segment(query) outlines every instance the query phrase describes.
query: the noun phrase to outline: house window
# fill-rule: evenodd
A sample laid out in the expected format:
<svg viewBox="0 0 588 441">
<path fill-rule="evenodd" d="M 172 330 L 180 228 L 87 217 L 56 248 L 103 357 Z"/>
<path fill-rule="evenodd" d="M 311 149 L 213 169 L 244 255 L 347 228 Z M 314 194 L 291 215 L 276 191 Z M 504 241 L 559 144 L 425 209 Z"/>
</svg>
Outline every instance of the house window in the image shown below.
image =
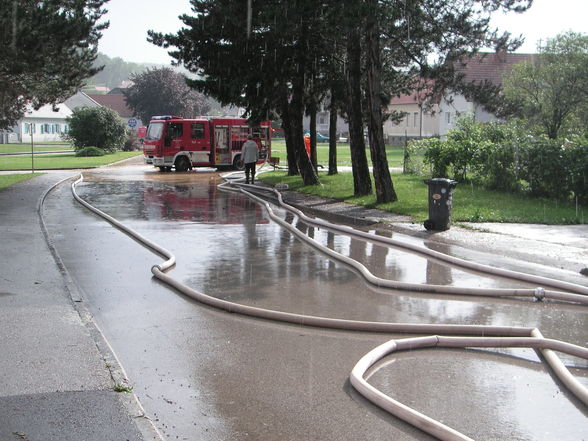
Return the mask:
<svg viewBox="0 0 588 441">
<path fill-rule="evenodd" d="M 414 120 L 413 125 L 414 123 L 414 127 L 418 127 L 418 112 L 414 112 L 413 114 Z"/>
<path fill-rule="evenodd" d="M 446 122 L 447 124 L 451 124 L 451 114 L 450 112 L 446 112 L 445 116 Z"/>
<path fill-rule="evenodd" d="M 321 125 L 326 125 L 326 119 L 325 115 L 322 114 L 318 116 L 318 124 Z"/>
</svg>

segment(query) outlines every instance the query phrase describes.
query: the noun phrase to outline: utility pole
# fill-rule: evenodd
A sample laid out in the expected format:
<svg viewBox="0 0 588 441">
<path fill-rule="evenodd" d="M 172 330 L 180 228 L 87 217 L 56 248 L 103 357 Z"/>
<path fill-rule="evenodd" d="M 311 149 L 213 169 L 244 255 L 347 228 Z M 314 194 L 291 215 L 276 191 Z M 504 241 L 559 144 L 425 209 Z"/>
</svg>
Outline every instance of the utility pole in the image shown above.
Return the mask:
<svg viewBox="0 0 588 441">
<path fill-rule="evenodd" d="M 35 172 L 34 167 L 34 143 L 33 139 L 34 123 L 29 123 L 29 127 L 31 140 L 31 168 L 33 174 Z"/>
</svg>

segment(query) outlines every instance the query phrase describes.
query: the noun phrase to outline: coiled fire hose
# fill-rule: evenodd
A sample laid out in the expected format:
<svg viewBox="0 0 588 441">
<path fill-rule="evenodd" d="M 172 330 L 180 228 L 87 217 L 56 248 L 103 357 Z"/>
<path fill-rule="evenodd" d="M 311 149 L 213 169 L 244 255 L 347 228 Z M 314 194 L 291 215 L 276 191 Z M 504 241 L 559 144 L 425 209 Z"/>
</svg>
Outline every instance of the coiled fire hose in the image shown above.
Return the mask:
<svg viewBox="0 0 588 441">
<path fill-rule="evenodd" d="M 167 260 L 150 268 L 154 276 L 180 292 L 202 303 L 231 312 L 272 320 L 317 327 L 361 331 L 420 334 L 438 334 L 426 337 L 395 339 L 377 347 L 364 356 L 355 366 L 350 375 L 350 382 L 363 396 L 374 404 L 423 431 L 443 440 L 472 440 L 465 435 L 387 396 L 369 384 L 365 378 L 367 370 L 380 360 L 395 351 L 429 347 L 448 347 L 455 348 L 478 347 L 521 347 L 532 348 L 540 352 L 557 377 L 579 400 L 588 406 L 588 390 L 569 371 L 554 351 L 588 360 L 588 348 L 552 339 L 545 339 L 537 328 L 477 325 L 391 323 L 340 319 L 305 315 L 266 309 L 225 301 L 195 290 L 164 273 L 177 263 L 172 253 L 141 235 L 85 201 L 77 194 L 75 186 L 84 180 L 81 174 L 79 179 L 72 183 L 71 190 L 75 199 L 84 206 Z M 263 205 L 272 219 L 332 258 L 356 268 L 364 278 L 372 274 L 362 265 L 325 247 L 307 236 L 274 214 L 268 202 L 246 190 L 250 186 L 240 185 L 239 191 L 254 199 Z M 430 289 L 418 289 L 412 284 L 393 282 L 395 289 L 409 289 L 440 293 L 450 291 L 464 295 L 471 291 L 462 287 L 456 292 L 451 287 L 435 286 Z M 544 290 L 542 297 L 585 304 L 583 295 Z M 566 287 L 576 292 L 585 293 L 588 289 L 581 286 L 544 278 L 538 278 L 550 286 Z M 320 226 L 360 237 L 366 233 L 320 221 Z M 530 296 L 537 297 L 536 290 L 498 290 L 502 293 L 493 295 Z M 276 191 L 281 206 L 306 219 L 310 219 L 297 210 L 281 201 L 281 195 Z M 398 242 L 368 234 L 367 240 L 380 243 L 380 239 L 384 239 L 384 243 Z M 475 289 L 475 295 L 491 295 L 492 289 Z M 372 276 L 379 286 L 385 286 L 388 281 Z M 484 271 L 494 274 L 494 270 L 500 273 L 508 270 L 490 269 L 482 265 Z M 520 273 L 508 271 L 513 278 Z M 319 220 L 312 218 L 312 223 L 319 225 Z M 538 276 L 530 276 L 535 282 Z M 230 189 L 223 183 L 223 189 Z M 418 252 L 426 251 L 419 248 Z"/>
</svg>

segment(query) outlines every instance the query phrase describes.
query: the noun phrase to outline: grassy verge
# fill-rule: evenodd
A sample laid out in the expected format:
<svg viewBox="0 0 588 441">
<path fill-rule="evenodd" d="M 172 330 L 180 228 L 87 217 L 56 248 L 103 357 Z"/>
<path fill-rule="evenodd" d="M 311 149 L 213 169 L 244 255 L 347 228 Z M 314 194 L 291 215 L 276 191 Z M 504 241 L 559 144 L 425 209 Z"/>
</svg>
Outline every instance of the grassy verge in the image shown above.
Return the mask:
<svg viewBox="0 0 588 441">
<path fill-rule="evenodd" d="M 42 152 L 60 150 L 73 150 L 73 147 L 69 143 L 56 141 L 56 142 L 39 143 L 35 143 L 33 147 L 33 152 Z M 31 153 L 31 145 L 24 143 L 14 143 L 12 144 L 0 144 L 0 153 Z"/>
<path fill-rule="evenodd" d="M 390 167 L 402 167 L 404 151 L 399 147 L 388 147 L 386 150 L 388 162 Z M 271 157 L 280 157 L 280 164 L 287 164 L 287 159 L 285 141 L 281 140 L 272 140 Z M 337 144 L 337 162 L 338 166 L 351 166 L 351 160 L 349 144 Z M 328 166 L 328 159 L 329 143 L 317 143 L 317 162 L 326 169 Z M 369 149 L 367 153 L 369 159 Z"/>
<path fill-rule="evenodd" d="M 33 177 L 41 175 L 40 173 L 30 173 L 26 174 L 18 174 L 4 175 L 0 175 L 0 191 L 1 191 L 13 185 L 26 180 L 33 178 Z"/>
<path fill-rule="evenodd" d="M 484 190 L 468 184 L 458 185 L 453 195 L 452 221 L 457 222 L 493 222 L 559 224 L 569 224 L 588 223 L 588 208 L 560 202 L 550 200 L 530 198 L 525 196 Z M 414 175 L 393 174 L 393 181 L 399 202 L 376 205 L 374 195 L 357 198 L 353 196 L 353 182 L 351 173 L 341 173 L 332 177 L 320 172 L 320 186 L 304 186 L 299 176 L 288 176 L 284 170 L 260 174 L 259 179 L 271 185 L 282 183 L 288 184 L 289 188 L 303 193 L 332 198 L 360 205 L 374 207 L 396 213 L 411 216 L 417 223 L 428 219 L 428 187 L 423 181 L 423 177 Z"/>
<path fill-rule="evenodd" d="M 34 157 L 34 168 L 39 170 L 46 169 L 71 169 L 93 167 L 105 165 L 142 154 L 140 150 L 130 152 L 118 152 L 98 157 L 77 157 L 72 153 L 37 156 Z M 0 158 L 0 170 L 30 170 L 32 165 L 30 156 L 4 156 Z"/>
</svg>

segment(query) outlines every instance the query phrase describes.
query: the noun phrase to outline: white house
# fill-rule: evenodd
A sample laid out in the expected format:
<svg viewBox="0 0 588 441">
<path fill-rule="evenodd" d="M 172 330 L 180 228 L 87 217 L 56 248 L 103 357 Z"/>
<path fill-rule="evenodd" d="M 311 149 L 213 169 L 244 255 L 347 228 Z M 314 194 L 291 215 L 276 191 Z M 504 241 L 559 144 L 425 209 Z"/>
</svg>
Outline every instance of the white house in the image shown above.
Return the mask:
<svg viewBox="0 0 588 441">
<path fill-rule="evenodd" d="M 68 132 L 69 128 L 65 120 L 73 113 L 67 105 L 62 103 L 55 106 L 55 108 L 51 105 L 46 105 L 37 110 L 31 109 L 25 113 L 24 117 L 18 121 L 16 126 L 12 130 L 16 135 L 18 142 L 26 142 L 30 141 L 32 132 L 34 142 L 61 141 L 61 135 Z"/>
</svg>

